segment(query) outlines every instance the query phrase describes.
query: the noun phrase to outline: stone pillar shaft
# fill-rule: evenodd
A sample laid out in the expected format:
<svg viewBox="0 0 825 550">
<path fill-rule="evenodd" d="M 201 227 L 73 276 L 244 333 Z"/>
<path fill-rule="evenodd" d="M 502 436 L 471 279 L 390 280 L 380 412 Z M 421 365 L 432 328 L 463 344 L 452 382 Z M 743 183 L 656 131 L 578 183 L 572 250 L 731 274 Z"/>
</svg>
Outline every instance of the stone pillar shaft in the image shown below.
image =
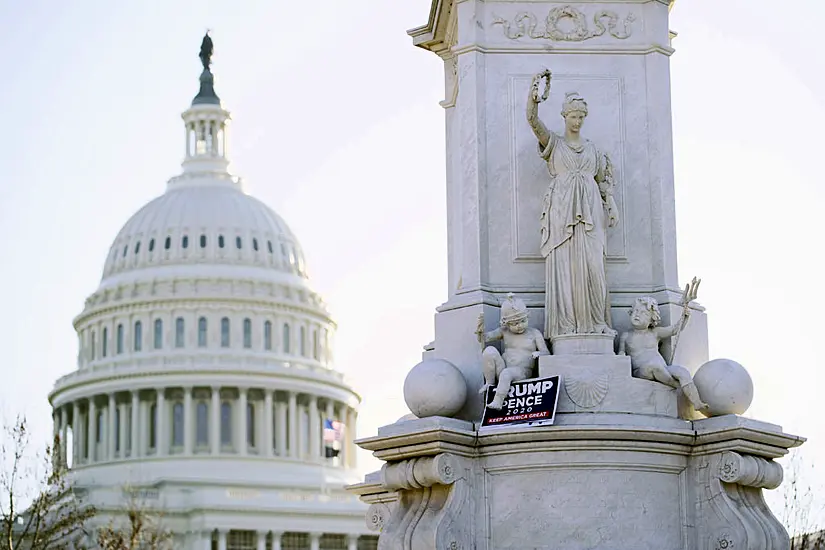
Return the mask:
<svg viewBox="0 0 825 550">
<path fill-rule="evenodd" d="M 265 394 L 263 416 L 263 423 L 264 429 L 262 445 L 264 450 L 264 456 L 270 457 L 273 453 L 273 391 L 266 389 Z"/>
<path fill-rule="evenodd" d="M 295 458 L 299 456 L 298 447 L 298 428 L 299 424 L 298 420 L 297 395 L 290 391 L 288 399 L 288 413 L 289 433 L 288 431 L 289 443 L 288 447 L 290 457 Z"/>
<path fill-rule="evenodd" d="M 220 387 L 212 387 L 210 413 L 211 418 L 210 425 L 210 432 L 209 437 L 212 455 L 220 455 L 221 437 L 220 433 L 221 429 L 221 414 Z"/>
<path fill-rule="evenodd" d="M 311 395 L 309 402 L 309 436 L 310 440 L 309 451 L 313 460 L 318 460 L 320 456 L 321 439 L 318 403 L 317 397 Z"/>
<path fill-rule="evenodd" d="M 73 438 L 72 447 L 72 467 L 74 467 L 80 463 L 81 454 L 80 449 L 81 435 L 80 422 L 80 411 L 78 402 L 74 401 L 72 404 L 72 417 L 71 422 Z"/>
<path fill-rule="evenodd" d="M 248 403 L 247 396 L 247 388 L 238 388 L 239 393 L 238 406 L 239 411 L 238 418 L 238 434 L 237 438 L 238 444 L 238 454 L 242 455 L 242 456 L 247 454 L 247 446 L 248 440 L 247 436 L 248 428 L 248 414 L 247 407 Z"/>
<path fill-rule="evenodd" d="M 96 449 L 98 433 L 97 426 L 97 408 L 93 397 L 89 399 L 87 419 L 87 463 L 94 463 L 96 456 Z"/>
<path fill-rule="evenodd" d="M 140 405 L 139 394 L 137 391 L 133 391 L 131 395 L 132 399 L 131 404 L 131 417 L 130 436 L 131 440 L 130 447 L 130 457 L 135 458 L 141 456 L 140 440 L 139 436 L 140 432 Z"/>
<path fill-rule="evenodd" d="M 110 393 L 108 397 L 108 406 L 107 408 L 109 424 L 108 422 L 107 447 L 106 460 L 111 461 L 115 459 L 115 445 L 117 433 L 117 426 L 116 422 L 117 418 L 116 410 L 117 410 L 116 398 L 114 393 Z"/>
<path fill-rule="evenodd" d="M 156 456 L 166 456 L 168 445 L 166 434 L 166 409 L 165 388 L 159 388 L 157 391 L 156 414 L 155 424 L 156 448 Z"/>
<path fill-rule="evenodd" d="M 183 420 L 183 439 L 184 447 L 183 451 L 185 456 L 191 456 L 193 451 L 193 428 L 194 424 L 193 419 L 192 387 L 184 387 Z"/>
</svg>

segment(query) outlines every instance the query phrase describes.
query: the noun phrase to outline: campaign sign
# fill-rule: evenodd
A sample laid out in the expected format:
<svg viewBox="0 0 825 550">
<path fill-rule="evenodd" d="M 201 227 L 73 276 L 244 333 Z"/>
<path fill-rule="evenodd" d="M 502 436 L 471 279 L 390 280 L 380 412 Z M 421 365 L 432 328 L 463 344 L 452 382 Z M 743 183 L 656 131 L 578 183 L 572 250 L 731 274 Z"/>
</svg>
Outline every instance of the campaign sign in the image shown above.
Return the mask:
<svg viewBox="0 0 825 550">
<path fill-rule="evenodd" d="M 498 410 L 485 406 L 481 427 L 500 427 L 521 424 L 552 424 L 554 420 L 561 382 L 560 375 L 530 379 L 513 382 L 502 409 Z M 488 406 L 494 399 L 495 387 L 488 387 L 485 397 L 485 402 Z"/>
</svg>

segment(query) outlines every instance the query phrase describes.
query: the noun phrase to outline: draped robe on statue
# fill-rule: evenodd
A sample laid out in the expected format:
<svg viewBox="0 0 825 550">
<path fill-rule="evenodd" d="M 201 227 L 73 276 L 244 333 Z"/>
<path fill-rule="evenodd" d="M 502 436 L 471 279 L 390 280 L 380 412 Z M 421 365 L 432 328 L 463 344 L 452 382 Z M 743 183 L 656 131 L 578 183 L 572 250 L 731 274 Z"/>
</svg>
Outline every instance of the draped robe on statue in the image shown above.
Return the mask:
<svg viewBox="0 0 825 550">
<path fill-rule="evenodd" d="M 571 145 L 559 136 L 551 133 L 548 146 L 539 153 L 547 163 L 551 178 L 550 186 L 544 198 L 541 220 L 541 254 L 546 258 L 545 337 L 550 338 L 567 334 L 611 333 L 608 292 L 605 269 L 607 210 L 605 199 L 610 184 L 605 175 L 609 173 L 609 159 L 587 140 L 578 145 Z"/>
</svg>

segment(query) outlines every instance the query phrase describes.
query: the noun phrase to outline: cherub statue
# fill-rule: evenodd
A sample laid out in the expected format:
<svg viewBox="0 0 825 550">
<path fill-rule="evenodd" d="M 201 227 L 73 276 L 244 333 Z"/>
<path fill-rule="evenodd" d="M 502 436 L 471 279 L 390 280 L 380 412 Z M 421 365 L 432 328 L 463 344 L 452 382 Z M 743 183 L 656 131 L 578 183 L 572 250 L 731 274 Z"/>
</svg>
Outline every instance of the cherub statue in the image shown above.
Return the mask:
<svg viewBox="0 0 825 550">
<path fill-rule="evenodd" d="M 503 355 L 494 346 L 488 346 L 482 351 L 483 372 L 485 383 L 478 392 L 484 394 L 488 387 L 496 385 L 495 399 L 487 406 L 496 409 L 501 409 L 510 389 L 512 382 L 531 378 L 536 357 L 550 354 L 541 332 L 528 326 L 528 311 L 523 301 L 515 298 L 510 292 L 501 307 L 500 328 L 484 334 L 484 320 L 483 313 L 479 315 L 476 331 L 479 341 L 482 345 L 492 341 L 503 340 Z"/>
<path fill-rule="evenodd" d="M 679 322 L 670 327 L 664 328 L 658 326 L 661 320 L 661 315 L 658 304 L 653 297 L 638 297 L 629 313 L 633 330 L 620 335 L 618 355 L 629 355 L 631 359 L 632 373 L 634 377 L 660 382 L 674 388 L 682 388 L 684 394 L 699 413 L 707 410 L 708 406 L 701 398 L 689 372 L 684 367 L 676 365 L 668 365 L 659 350 L 659 345 L 662 340 L 678 334 L 686 325 L 690 315 L 686 301 L 683 305 L 683 313 Z"/>
</svg>

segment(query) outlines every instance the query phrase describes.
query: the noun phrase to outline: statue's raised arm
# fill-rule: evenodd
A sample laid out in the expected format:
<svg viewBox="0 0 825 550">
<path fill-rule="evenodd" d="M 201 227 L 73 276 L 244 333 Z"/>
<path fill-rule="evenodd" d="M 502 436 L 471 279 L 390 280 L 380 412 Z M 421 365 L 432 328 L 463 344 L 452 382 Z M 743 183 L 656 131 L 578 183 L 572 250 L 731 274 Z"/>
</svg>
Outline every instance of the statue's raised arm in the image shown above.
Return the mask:
<svg viewBox="0 0 825 550">
<path fill-rule="evenodd" d="M 545 150 L 553 138 L 553 134 L 547 128 L 540 119 L 538 113 L 538 105 L 543 102 L 549 97 L 551 77 L 551 72 L 546 69 L 533 77 L 527 100 L 527 120 L 538 140 L 541 151 Z M 542 80 L 545 83 L 544 90 L 540 90 Z"/>
</svg>

